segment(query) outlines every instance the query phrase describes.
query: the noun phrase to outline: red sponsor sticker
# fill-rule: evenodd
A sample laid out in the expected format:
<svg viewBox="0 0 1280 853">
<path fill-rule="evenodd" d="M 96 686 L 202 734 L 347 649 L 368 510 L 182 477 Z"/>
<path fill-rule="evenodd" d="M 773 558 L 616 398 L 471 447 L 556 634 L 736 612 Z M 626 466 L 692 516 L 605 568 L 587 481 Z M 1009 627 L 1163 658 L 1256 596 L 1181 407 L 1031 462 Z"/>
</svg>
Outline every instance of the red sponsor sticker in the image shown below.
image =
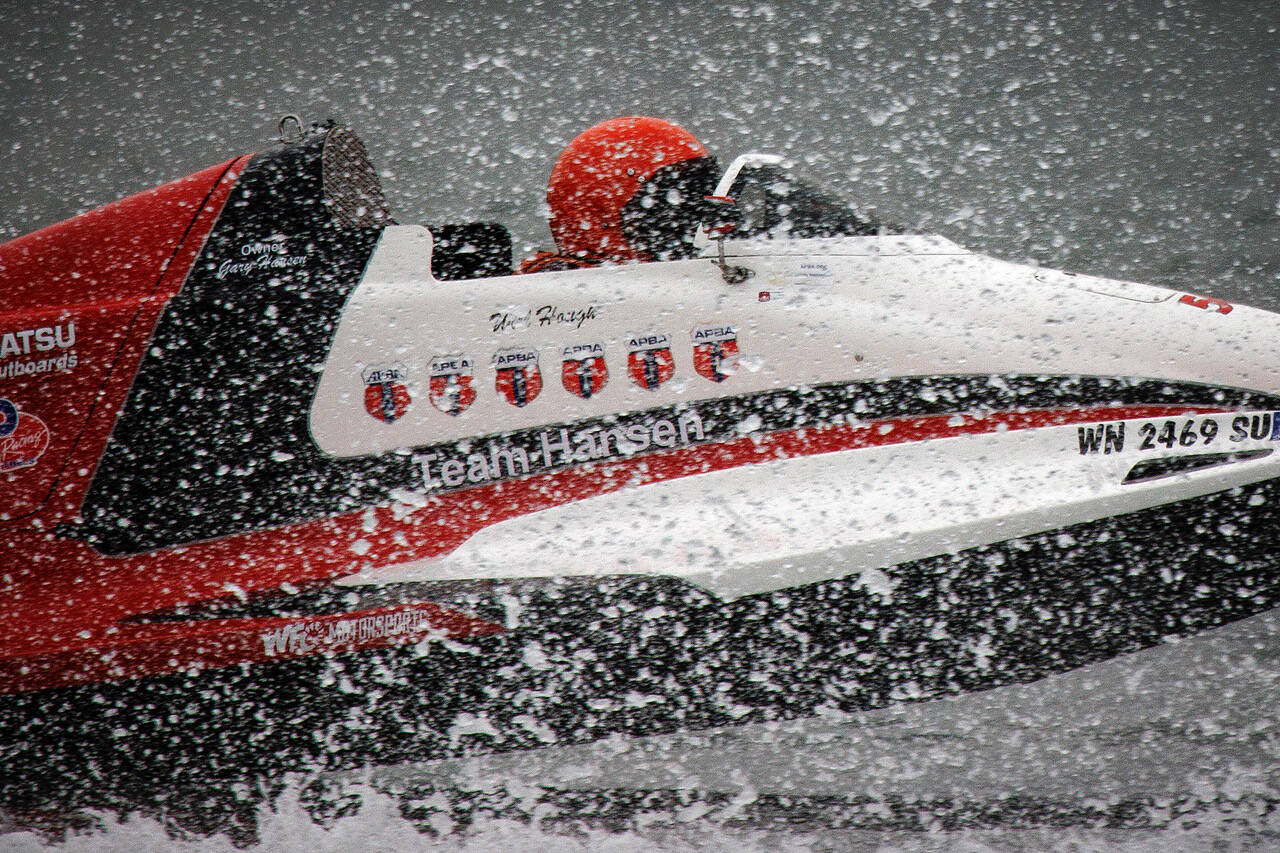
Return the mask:
<svg viewBox="0 0 1280 853">
<path fill-rule="evenodd" d="M 1185 294 L 1179 299 L 1179 303 L 1205 310 L 1212 309 L 1221 314 L 1227 314 L 1232 311 L 1233 305 L 1229 302 L 1220 298 L 1199 296 L 1191 294 Z"/>
</svg>

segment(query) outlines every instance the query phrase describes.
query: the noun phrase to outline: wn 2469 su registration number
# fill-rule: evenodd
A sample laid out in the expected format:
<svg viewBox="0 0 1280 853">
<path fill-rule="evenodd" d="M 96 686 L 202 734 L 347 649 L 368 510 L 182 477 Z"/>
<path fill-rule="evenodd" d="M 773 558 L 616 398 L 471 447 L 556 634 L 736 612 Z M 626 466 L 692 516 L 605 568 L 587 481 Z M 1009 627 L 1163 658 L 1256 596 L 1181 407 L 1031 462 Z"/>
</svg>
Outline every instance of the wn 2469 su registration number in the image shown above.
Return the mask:
<svg viewBox="0 0 1280 853">
<path fill-rule="evenodd" d="M 1237 444 L 1247 441 L 1280 441 L 1280 411 L 1248 414 L 1163 419 L 1143 422 L 1136 426 L 1137 450 L 1142 451 L 1210 446 L 1216 444 Z M 1120 453 L 1124 451 L 1127 438 L 1132 438 L 1131 425 L 1124 421 L 1078 427 L 1079 452 L 1083 455 Z"/>
</svg>

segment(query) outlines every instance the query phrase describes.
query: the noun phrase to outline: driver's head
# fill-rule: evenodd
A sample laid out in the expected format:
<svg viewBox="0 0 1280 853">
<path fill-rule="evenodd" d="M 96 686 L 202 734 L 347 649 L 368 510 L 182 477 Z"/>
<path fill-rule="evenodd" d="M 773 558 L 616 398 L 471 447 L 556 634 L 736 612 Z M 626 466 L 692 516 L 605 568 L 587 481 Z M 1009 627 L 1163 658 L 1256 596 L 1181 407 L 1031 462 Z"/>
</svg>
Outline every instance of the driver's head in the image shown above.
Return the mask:
<svg viewBox="0 0 1280 853">
<path fill-rule="evenodd" d="M 703 208 L 703 197 L 713 191 L 717 176 L 716 163 L 694 136 L 675 124 L 651 117 L 622 117 L 603 122 L 581 133 L 566 147 L 555 164 L 549 183 L 547 199 L 551 212 L 550 227 L 560 253 L 593 261 L 630 262 L 681 258 L 693 255 L 693 241 Z"/>
</svg>

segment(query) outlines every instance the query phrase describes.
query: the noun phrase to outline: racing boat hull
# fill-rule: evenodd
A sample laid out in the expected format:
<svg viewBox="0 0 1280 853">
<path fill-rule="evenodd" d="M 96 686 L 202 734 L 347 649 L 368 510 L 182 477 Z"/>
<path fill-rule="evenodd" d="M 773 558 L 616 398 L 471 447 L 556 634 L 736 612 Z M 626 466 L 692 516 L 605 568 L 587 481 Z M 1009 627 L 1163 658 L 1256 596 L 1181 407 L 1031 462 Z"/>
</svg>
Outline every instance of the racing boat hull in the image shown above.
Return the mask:
<svg viewBox="0 0 1280 853">
<path fill-rule="evenodd" d="M 939 238 L 892 236 L 727 243 L 740 282 L 713 259 L 442 282 L 431 230 L 385 224 L 366 178 L 344 191 L 334 174 L 360 161 L 335 130 L 207 176 L 154 287 L 124 306 L 65 293 L 65 305 L 9 305 L 6 323 L 20 331 L 76 325 L 80 349 L 99 346 L 80 366 L 3 388 L 18 438 L 44 425 L 48 449 L 14 444 L 4 584 L 8 632 L 0 653 L 0 692 L 158 689 L 200 678 L 222 683 L 339 669 L 371 679 L 429 754 L 715 725 L 866 708 L 1029 681 L 1275 608 L 1280 586 L 1272 550 L 1280 433 L 1279 316 L 1205 297 L 1023 267 L 970 254 Z M 9 260 L 58 235 L 5 248 Z M 480 728 L 458 733 L 460 714 Z"/>
</svg>

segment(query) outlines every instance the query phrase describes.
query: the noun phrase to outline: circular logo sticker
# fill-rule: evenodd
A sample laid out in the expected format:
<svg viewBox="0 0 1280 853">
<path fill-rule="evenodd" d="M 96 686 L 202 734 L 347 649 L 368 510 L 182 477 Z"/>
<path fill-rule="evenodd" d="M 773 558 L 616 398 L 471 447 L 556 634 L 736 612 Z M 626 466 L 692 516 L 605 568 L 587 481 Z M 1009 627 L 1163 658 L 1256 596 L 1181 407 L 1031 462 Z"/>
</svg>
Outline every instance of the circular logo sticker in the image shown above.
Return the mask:
<svg viewBox="0 0 1280 853">
<path fill-rule="evenodd" d="M 18 411 L 15 405 L 10 401 L 6 399 L 0 398 L 0 439 L 10 435 L 16 430 L 18 423 Z"/>
<path fill-rule="evenodd" d="M 49 430 L 41 419 L 31 414 L 20 412 L 11 401 L 0 399 L 0 471 L 11 471 L 35 465 L 49 445 Z"/>
</svg>

